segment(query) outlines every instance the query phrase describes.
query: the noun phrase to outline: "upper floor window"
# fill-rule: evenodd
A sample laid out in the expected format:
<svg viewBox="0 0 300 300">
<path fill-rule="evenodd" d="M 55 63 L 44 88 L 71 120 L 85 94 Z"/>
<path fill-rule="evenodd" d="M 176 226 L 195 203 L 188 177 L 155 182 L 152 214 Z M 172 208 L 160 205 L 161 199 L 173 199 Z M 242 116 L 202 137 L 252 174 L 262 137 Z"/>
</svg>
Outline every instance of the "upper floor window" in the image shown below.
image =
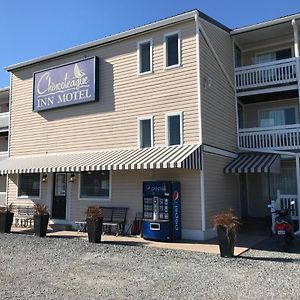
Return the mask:
<svg viewBox="0 0 300 300">
<path fill-rule="evenodd" d="M 94 171 L 92 172 L 81 172 L 80 175 L 80 199 L 94 199 L 109 198 L 110 194 L 110 175 L 109 171 Z"/>
<path fill-rule="evenodd" d="M 274 61 L 279 60 L 287 59 L 292 57 L 292 52 L 291 48 L 285 48 L 287 49 L 283 49 L 275 51 L 258 54 L 255 57 L 255 63 L 258 64 L 266 63 Z"/>
<path fill-rule="evenodd" d="M 296 122 L 296 116 L 295 107 L 288 107 L 286 108 L 273 109 L 267 110 L 263 110 L 259 111 L 259 126 L 262 127 L 268 127 L 286 125 L 295 124 Z"/>
<path fill-rule="evenodd" d="M 141 148 L 152 147 L 153 145 L 153 118 L 151 117 L 144 117 L 146 118 L 141 118 L 138 120 L 139 132 L 139 147 Z"/>
<path fill-rule="evenodd" d="M 165 66 L 166 68 L 180 66 L 181 62 L 181 44 L 180 33 L 178 32 L 174 32 L 176 33 L 172 33 L 165 35 Z"/>
<path fill-rule="evenodd" d="M 152 71 L 152 40 L 145 40 L 147 41 L 142 41 L 138 43 L 138 74 L 144 74 L 151 73 Z"/>
<path fill-rule="evenodd" d="M 18 197 L 26 197 L 39 198 L 40 196 L 40 173 L 35 173 L 29 174 L 23 173 L 25 174 L 19 174 L 18 179 Z"/>
<path fill-rule="evenodd" d="M 166 138 L 167 138 L 168 145 L 180 145 L 183 143 L 182 116 L 182 112 L 178 113 L 167 114 L 166 118 L 167 126 L 166 134 L 167 134 Z"/>
</svg>

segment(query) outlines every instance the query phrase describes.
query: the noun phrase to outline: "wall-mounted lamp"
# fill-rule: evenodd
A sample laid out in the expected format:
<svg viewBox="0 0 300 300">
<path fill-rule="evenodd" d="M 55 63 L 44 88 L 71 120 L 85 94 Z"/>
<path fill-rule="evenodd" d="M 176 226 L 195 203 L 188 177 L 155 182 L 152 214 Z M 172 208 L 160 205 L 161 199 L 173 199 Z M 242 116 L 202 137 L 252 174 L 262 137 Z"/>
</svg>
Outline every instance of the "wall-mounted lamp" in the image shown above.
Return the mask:
<svg viewBox="0 0 300 300">
<path fill-rule="evenodd" d="M 48 178 L 47 174 L 43 174 L 42 178 L 42 182 L 47 182 L 47 178 Z"/>
<path fill-rule="evenodd" d="M 69 181 L 72 182 L 76 181 L 75 180 L 75 174 L 73 173 L 71 173 Z"/>
</svg>

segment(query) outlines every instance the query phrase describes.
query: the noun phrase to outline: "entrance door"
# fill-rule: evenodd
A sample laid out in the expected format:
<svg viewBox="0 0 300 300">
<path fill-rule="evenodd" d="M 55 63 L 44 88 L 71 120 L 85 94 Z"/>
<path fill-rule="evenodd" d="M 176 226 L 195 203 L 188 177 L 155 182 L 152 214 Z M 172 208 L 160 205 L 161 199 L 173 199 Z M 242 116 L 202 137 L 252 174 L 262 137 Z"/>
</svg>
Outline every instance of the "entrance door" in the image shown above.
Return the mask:
<svg viewBox="0 0 300 300">
<path fill-rule="evenodd" d="M 66 217 L 66 198 L 67 178 L 66 173 L 56 173 L 54 177 L 54 191 L 53 195 L 52 214 L 52 218 L 55 219 L 65 219 Z"/>
<path fill-rule="evenodd" d="M 241 214 L 243 218 L 248 217 L 248 207 L 247 190 L 247 179 L 246 174 L 240 174 L 240 190 L 241 208 Z"/>
</svg>

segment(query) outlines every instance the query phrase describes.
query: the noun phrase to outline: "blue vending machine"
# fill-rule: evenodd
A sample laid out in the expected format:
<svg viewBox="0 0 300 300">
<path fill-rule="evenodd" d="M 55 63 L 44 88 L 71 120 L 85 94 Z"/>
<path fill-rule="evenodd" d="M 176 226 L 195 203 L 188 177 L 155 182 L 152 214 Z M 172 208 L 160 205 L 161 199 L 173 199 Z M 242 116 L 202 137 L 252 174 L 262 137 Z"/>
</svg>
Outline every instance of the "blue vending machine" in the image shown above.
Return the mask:
<svg viewBox="0 0 300 300">
<path fill-rule="evenodd" d="M 163 241 L 173 241 L 181 239 L 181 201 L 180 182 L 170 181 L 148 181 L 143 183 L 143 238 L 150 240 Z"/>
</svg>

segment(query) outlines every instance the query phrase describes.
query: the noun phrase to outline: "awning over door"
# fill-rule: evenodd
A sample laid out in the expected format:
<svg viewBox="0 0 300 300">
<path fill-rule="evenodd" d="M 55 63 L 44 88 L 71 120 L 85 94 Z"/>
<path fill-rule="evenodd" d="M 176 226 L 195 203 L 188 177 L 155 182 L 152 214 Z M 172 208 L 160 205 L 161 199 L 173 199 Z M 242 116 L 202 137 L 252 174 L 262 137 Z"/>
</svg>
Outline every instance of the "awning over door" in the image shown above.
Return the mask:
<svg viewBox="0 0 300 300">
<path fill-rule="evenodd" d="M 201 149 L 200 145 L 184 145 L 182 146 L 158 147 L 153 148 L 118 150 L 109 150 L 74 153 L 51 154 L 39 155 L 12 157 L 0 162 L 0 174 L 33 173 L 60 172 L 73 172 L 86 171 L 109 170 L 125 170 L 148 169 L 175 168 L 201 169 Z"/>
<path fill-rule="evenodd" d="M 262 172 L 280 173 L 280 156 L 272 154 L 252 154 L 241 154 L 224 168 L 224 173 L 264 173 Z"/>
</svg>

